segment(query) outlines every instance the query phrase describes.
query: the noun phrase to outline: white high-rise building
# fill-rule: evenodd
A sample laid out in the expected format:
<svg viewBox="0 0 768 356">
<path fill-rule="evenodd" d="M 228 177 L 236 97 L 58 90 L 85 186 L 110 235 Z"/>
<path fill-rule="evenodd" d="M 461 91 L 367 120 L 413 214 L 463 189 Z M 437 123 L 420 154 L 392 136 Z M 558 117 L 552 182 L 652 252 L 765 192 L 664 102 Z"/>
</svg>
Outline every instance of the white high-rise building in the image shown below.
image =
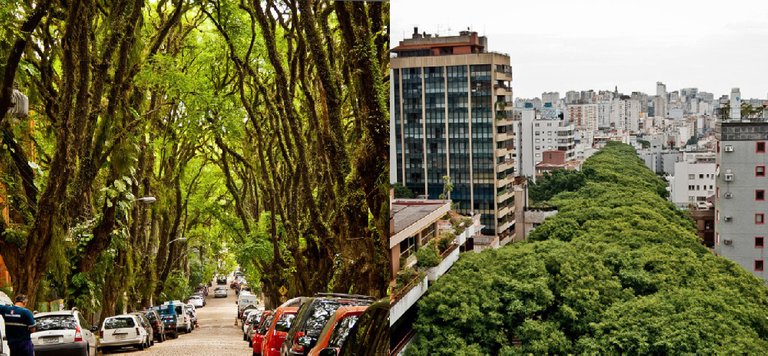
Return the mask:
<svg viewBox="0 0 768 356">
<path fill-rule="evenodd" d="M 575 136 L 574 125 L 565 120 L 553 119 L 542 119 L 537 111 L 529 109 L 518 109 L 521 115 L 520 125 L 516 126 L 515 139 L 519 154 L 516 161 L 521 176 L 525 176 L 534 177 L 536 164 L 543 161 L 543 151 L 557 150 L 566 152 L 565 159 L 570 160 L 574 159 L 575 155 Z"/>
<path fill-rule="evenodd" d="M 716 170 L 715 153 L 711 152 L 693 152 L 689 153 L 684 153 L 682 160 L 674 164 L 674 169 L 675 175 L 670 181 L 670 200 L 677 205 L 681 207 L 685 207 L 690 204 L 700 202 L 705 202 L 707 198 L 715 194 L 715 180 Z"/>
<path fill-rule="evenodd" d="M 734 120 L 741 120 L 741 97 L 739 88 L 732 88 L 730 96 L 730 118 Z"/>
</svg>

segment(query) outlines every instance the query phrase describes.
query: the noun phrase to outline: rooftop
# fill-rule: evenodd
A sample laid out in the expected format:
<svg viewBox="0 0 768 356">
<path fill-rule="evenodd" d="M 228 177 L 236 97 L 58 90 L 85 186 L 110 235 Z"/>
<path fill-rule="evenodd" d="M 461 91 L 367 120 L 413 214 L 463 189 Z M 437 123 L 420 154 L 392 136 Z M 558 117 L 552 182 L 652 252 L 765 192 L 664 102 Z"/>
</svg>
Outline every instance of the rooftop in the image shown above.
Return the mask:
<svg viewBox="0 0 768 356">
<path fill-rule="evenodd" d="M 395 230 L 389 233 L 394 236 L 420 220 L 441 209 L 448 205 L 449 209 L 451 200 L 434 200 L 412 199 L 399 199 L 392 202 L 391 212 L 395 223 Z"/>
</svg>

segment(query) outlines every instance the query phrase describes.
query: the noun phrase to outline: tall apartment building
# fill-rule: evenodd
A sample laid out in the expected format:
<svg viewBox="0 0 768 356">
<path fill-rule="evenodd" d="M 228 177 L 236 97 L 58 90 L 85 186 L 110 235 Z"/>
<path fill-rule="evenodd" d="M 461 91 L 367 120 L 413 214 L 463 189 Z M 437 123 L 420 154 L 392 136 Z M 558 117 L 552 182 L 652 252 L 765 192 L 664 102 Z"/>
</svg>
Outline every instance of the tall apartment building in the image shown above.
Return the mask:
<svg viewBox="0 0 768 356">
<path fill-rule="evenodd" d="M 487 52 L 487 39 L 471 31 L 463 31 L 457 36 L 438 37 L 419 33 L 416 28 L 412 38 L 403 40 L 391 51 L 397 56 L 391 59 L 393 94 L 391 128 L 394 132 L 394 143 L 390 146 L 395 150 L 391 168 L 395 173 L 394 182 L 400 182 L 419 195 L 437 199 L 444 189 L 443 176 L 450 176 L 453 186 L 450 197 L 459 213 L 470 216 L 480 212 L 484 234 L 506 236 L 514 231 L 514 201 L 512 185 L 514 175 L 513 150 L 511 68 L 509 55 Z"/>
<path fill-rule="evenodd" d="M 547 106 L 551 107 L 556 108 L 559 106 L 560 98 L 559 92 L 544 92 L 541 97 L 542 103 L 543 106 Z"/>
<path fill-rule="evenodd" d="M 598 104 L 574 104 L 570 105 L 567 105 L 564 118 L 574 125 L 577 130 L 583 130 L 594 131 L 598 129 Z"/>
<path fill-rule="evenodd" d="M 516 128 L 516 145 L 518 169 L 519 175 L 533 177 L 535 173 L 536 164 L 543 160 L 544 151 L 560 150 L 565 152 L 565 160 L 569 161 L 575 159 L 575 138 L 574 125 L 563 119 L 543 119 L 537 111 L 530 109 L 522 109 L 519 124 Z"/>
<path fill-rule="evenodd" d="M 768 279 L 768 275 L 765 271 L 765 240 L 768 236 L 766 226 L 766 215 L 768 211 L 768 203 L 766 199 L 768 180 L 766 169 L 768 162 L 768 121 L 742 121 L 737 114 L 729 120 L 720 121 L 716 124 L 717 152 L 717 167 L 715 211 L 715 252 L 737 263 L 758 277 Z M 732 105 L 741 106 L 737 88 L 732 93 Z"/>
</svg>

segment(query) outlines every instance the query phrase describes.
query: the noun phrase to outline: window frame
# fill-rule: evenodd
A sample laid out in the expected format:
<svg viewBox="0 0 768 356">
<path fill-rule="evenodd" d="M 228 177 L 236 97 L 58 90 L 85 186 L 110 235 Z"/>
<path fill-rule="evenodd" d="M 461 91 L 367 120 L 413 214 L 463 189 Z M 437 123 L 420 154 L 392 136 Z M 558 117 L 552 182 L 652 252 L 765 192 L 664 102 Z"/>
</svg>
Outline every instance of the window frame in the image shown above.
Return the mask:
<svg viewBox="0 0 768 356">
<path fill-rule="evenodd" d="M 764 236 L 755 236 L 754 239 L 754 247 L 757 248 L 764 248 L 765 246 L 765 240 Z M 760 244 L 758 244 L 758 241 L 760 241 Z"/>
<path fill-rule="evenodd" d="M 763 213 L 755 213 L 754 218 L 755 224 L 757 225 L 761 225 L 765 224 L 765 214 Z M 760 219 L 759 223 L 758 221 L 758 216 Z"/>
<path fill-rule="evenodd" d="M 756 166 L 755 167 L 755 177 L 765 177 L 765 165 L 758 165 Z M 762 168 L 762 173 L 758 172 L 759 167 L 760 168 Z"/>
<path fill-rule="evenodd" d="M 766 153 L 766 142 L 764 141 L 757 141 L 756 144 L 755 152 L 758 153 Z M 762 149 L 761 151 L 760 146 L 762 143 Z"/>
<path fill-rule="evenodd" d="M 757 189 L 756 191 L 755 189 L 755 201 L 765 201 L 765 190 L 761 189 Z"/>
<path fill-rule="evenodd" d="M 760 272 L 764 271 L 764 260 L 760 259 L 757 259 L 755 260 L 753 265 L 755 273 L 756 272 Z M 758 265 L 759 263 L 759 267 L 758 269 Z"/>
</svg>

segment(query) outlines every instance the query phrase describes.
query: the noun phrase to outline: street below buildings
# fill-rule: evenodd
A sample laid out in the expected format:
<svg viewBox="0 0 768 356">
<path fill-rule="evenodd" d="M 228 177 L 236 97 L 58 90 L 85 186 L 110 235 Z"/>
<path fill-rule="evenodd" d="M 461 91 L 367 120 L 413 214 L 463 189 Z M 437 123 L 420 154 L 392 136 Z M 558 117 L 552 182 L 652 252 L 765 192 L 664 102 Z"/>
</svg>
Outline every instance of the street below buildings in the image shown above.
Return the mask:
<svg viewBox="0 0 768 356">
<path fill-rule="evenodd" d="M 209 294 L 206 298 L 207 303 L 205 307 L 197 309 L 199 327 L 189 334 L 180 334 L 177 339 L 169 339 L 162 343 L 155 342 L 154 346 L 142 351 L 127 349 L 107 352 L 104 354 L 127 354 L 139 356 L 149 355 L 158 356 L 180 356 L 185 355 L 190 356 L 217 355 L 252 355 L 252 350 L 248 347 L 248 343 L 243 341 L 242 324 L 234 325 L 237 313 L 236 296 L 234 290 L 229 289 L 228 298 L 214 298 L 213 291 L 214 286 L 209 288 Z"/>
</svg>

